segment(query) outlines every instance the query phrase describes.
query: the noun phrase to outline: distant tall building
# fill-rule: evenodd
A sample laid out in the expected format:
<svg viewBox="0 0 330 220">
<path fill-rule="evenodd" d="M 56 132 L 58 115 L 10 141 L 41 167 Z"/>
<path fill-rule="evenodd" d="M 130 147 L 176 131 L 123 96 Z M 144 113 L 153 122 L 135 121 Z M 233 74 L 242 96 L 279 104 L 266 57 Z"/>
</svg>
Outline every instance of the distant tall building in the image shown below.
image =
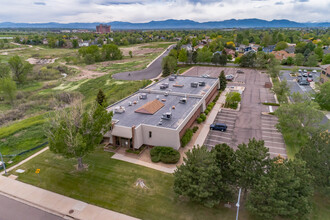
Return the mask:
<svg viewBox="0 0 330 220">
<path fill-rule="evenodd" d="M 111 25 L 107 25 L 101 24 L 97 26 L 96 27 L 96 32 L 99 33 L 103 34 L 106 33 L 110 33 L 111 31 Z"/>
</svg>

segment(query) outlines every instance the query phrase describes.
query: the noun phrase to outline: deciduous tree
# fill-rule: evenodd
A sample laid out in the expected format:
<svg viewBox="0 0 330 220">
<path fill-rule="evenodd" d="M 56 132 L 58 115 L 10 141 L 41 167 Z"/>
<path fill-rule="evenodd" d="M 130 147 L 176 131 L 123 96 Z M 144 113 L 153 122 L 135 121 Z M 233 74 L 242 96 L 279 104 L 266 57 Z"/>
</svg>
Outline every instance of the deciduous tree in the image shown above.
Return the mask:
<svg viewBox="0 0 330 220">
<path fill-rule="evenodd" d="M 32 70 L 32 66 L 30 63 L 23 61 L 22 60 L 18 55 L 11 57 L 8 62 L 11 69 L 13 73 L 14 77 L 14 79 L 20 83 L 24 83 L 26 80 L 27 74 L 31 72 Z"/>
<path fill-rule="evenodd" d="M 112 116 L 112 112 L 108 113 L 104 107 L 96 103 L 88 110 L 83 109 L 82 103 L 79 102 L 74 104 L 72 108 L 59 110 L 52 115 L 49 120 L 47 130 L 47 134 L 50 150 L 56 154 L 60 154 L 67 158 L 76 158 L 78 161 L 78 170 L 82 170 L 84 168 L 82 159 L 86 155 L 94 150 L 97 145 L 101 142 L 105 133 L 110 129 Z"/>
<path fill-rule="evenodd" d="M 315 101 L 319 104 L 321 108 L 325 110 L 330 111 L 330 81 L 327 81 L 319 86 L 319 90 L 315 95 Z"/>
<path fill-rule="evenodd" d="M 14 100 L 16 96 L 16 84 L 10 77 L 6 77 L 4 78 L 0 78 L 0 91 L 2 91 L 7 99 L 10 101 L 11 105 L 15 104 L 14 103 Z"/>
</svg>

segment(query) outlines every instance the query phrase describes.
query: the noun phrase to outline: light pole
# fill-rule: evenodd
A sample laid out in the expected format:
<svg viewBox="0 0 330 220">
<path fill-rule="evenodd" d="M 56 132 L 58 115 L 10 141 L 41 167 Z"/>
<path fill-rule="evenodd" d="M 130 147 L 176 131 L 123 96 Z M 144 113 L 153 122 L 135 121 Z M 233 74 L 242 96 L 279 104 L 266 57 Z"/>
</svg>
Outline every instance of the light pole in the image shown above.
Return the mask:
<svg viewBox="0 0 330 220">
<path fill-rule="evenodd" d="M 3 160 L 2 154 L 0 152 L 0 155 L 2 163 L 3 169 L 4 167 L 5 174 L 7 174 L 5 164 Z"/>
<path fill-rule="evenodd" d="M 239 188 L 239 191 L 238 200 L 236 204 L 237 209 L 236 220 L 238 220 L 239 208 L 240 204 L 238 203 L 240 202 L 241 188 Z"/>
</svg>

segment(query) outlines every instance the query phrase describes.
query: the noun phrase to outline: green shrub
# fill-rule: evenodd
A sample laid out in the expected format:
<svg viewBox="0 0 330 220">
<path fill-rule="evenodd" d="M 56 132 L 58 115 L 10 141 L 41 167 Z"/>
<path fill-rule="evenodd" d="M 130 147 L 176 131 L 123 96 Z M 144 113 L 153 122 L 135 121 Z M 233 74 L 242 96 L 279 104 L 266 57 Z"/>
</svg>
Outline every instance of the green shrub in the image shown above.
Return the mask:
<svg viewBox="0 0 330 220">
<path fill-rule="evenodd" d="M 204 122 L 206 119 L 206 115 L 202 113 L 200 116 L 200 117 Z"/>
<path fill-rule="evenodd" d="M 261 104 L 265 105 L 278 106 L 280 106 L 280 104 L 276 103 L 267 103 L 265 102 Z"/>
<path fill-rule="evenodd" d="M 189 142 L 191 139 L 193 135 L 193 133 L 192 129 L 187 129 L 181 140 L 181 147 L 185 147 Z"/>
<path fill-rule="evenodd" d="M 197 133 L 195 132 L 200 128 L 198 126 L 194 126 L 192 130 L 193 130 L 193 133 Z"/>
<path fill-rule="evenodd" d="M 204 112 L 205 115 L 208 115 L 209 111 L 209 110 L 206 109 Z"/>
<path fill-rule="evenodd" d="M 211 107 L 207 107 L 207 109 L 205 110 L 211 111 L 213 109 Z"/>
<path fill-rule="evenodd" d="M 199 117 L 199 118 L 196 119 L 197 123 L 199 124 L 203 122 L 203 119 Z"/>
<path fill-rule="evenodd" d="M 176 163 L 179 161 L 180 157 L 180 153 L 176 150 L 170 147 L 166 147 L 158 146 L 157 147 L 153 147 L 150 151 L 150 154 L 152 162 L 160 162 L 171 164 Z"/>
</svg>

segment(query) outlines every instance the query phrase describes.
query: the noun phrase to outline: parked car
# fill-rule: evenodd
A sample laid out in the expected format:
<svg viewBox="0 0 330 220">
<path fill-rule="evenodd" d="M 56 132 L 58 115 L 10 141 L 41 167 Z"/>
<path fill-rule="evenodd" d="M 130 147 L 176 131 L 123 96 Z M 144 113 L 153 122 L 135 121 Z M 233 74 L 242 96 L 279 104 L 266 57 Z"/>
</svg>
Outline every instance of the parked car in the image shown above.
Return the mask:
<svg viewBox="0 0 330 220">
<path fill-rule="evenodd" d="M 216 124 L 211 124 L 210 127 L 211 130 L 217 130 L 225 132 L 227 129 L 227 125 L 222 123 L 214 123 Z"/>
<path fill-rule="evenodd" d="M 203 74 L 202 77 L 207 78 L 211 76 L 207 74 Z"/>
<path fill-rule="evenodd" d="M 231 75 L 226 75 L 226 80 L 229 81 L 233 81 L 234 77 L 234 76 L 230 74 Z"/>
<path fill-rule="evenodd" d="M 307 73 L 307 70 L 305 69 L 302 71 L 305 73 Z"/>
<path fill-rule="evenodd" d="M 313 77 L 313 74 L 309 72 L 308 73 L 308 77 Z"/>
<path fill-rule="evenodd" d="M 300 73 L 302 73 L 302 70 L 300 69 L 297 71 Z"/>
<path fill-rule="evenodd" d="M 299 83 L 299 85 L 310 85 L 310 83 L 306 80 L 300 80 Z"/>
<path fill-rule="evenodd" d="M 312 82 L 313 80 L 313 78 L 312 77 L 308 77 L 307 80 L 308 82 Z"/>
<path fill-rule="evenodd" d="M 308 77 L 308 73 L 307 72 L 305 73 L 304 71 L 303 76 L 304 77 Z"/>
<path fill-rule="evenodd" d="M 243 74 L 244 72 L 241 70 L 237 70 L 237 73 Z"/>
<path fill-rule="evenodd" d="M 315 70 L 313 70 L 312 73 L 315 74 L 318 72 Z"/>
</svg>

